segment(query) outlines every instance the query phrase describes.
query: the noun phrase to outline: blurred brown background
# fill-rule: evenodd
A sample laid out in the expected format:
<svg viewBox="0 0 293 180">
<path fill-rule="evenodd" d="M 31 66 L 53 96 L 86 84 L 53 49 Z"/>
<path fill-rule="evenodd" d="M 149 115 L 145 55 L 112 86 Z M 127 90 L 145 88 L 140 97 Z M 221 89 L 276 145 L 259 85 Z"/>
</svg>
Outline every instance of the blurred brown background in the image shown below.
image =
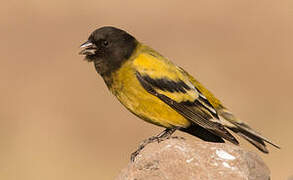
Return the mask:
<svg viewBox="0 0 293 180">
<path fill-rule="evenodd" d="M 293 64 L 293 1 L 289 0 L 277 1 L 269 0 L 253 1 L 255 0 L 239 1 L 230 0 L 222 1 L 208 1 L 204 0 L 188 1 L 112 1 L 87 0 L 83 1 L 57 0 L 44 1 L 32 0 L 21 1 L 14 0 L 1 2 L 0 21 L 1 56 L 0 73 L 1 80 L 0 87 L 0 180 L 48 180 L 113 179 L 128 162 L 130 154 L 142 140 L 161 131 L 161 128 L 143 122 L 125 110 L 107 90 L 102 80 L 96 73 L 92 65 L 85 62 L 78 54 L 80 45 L 94 29 L 106 25 L 113 25 L 127 30 L 141 41 L 153 47 L 195 76 L 230 107 L 236 115 L 247 122 L 253 127 L 282 147 L 281 151 L 270 147 L 271 153 L 267 155 L 260 154 L 272 171 L 272 179 L 287 179 L 293 174 L 292 107 L 293 76 L 292 72 Z M 256 151 L 253 147 L 241 140 L 244 148 Z"/>
</svg>

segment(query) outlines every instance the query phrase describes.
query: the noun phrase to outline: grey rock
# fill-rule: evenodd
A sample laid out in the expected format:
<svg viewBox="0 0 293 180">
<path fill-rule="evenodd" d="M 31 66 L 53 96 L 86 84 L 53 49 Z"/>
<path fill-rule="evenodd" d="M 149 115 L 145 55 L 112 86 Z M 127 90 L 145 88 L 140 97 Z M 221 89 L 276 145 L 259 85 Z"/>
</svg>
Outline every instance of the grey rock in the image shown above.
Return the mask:
<svg viewBox="0 0 293 180">
<path fill-rule="evenodd" d="M 226 143 L 211 143 L 198 140 L 194 138 L 185 140 L 171 138 L 159 143 L 153 143 L 148 145 L 136 158 L 135 162 L 130 162 L 126 168 L 125 167 L 115 180 L 270 180 L 270 172 L 268 168 L 259 156 L 255 153 L 246 151 L 238 146 Z"/>
</svg>

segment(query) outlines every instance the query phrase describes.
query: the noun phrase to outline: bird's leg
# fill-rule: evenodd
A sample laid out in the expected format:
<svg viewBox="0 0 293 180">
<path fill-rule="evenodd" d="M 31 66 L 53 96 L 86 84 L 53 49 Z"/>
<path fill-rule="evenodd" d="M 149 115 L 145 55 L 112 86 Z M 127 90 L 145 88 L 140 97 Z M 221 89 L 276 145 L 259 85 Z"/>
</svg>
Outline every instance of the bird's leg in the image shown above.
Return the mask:
<svg viewBox="0 0 293 180">
<path fill-rule="evenodd" d="M 131 154 L 131 161 L 134 162 L 135 158 L 140 152 L 144 147 L 150 143 L 157 141 L 158 143 L 167 139 L 170 138 L 171 135 L 175 132 L 177 128 L 166 128 L 165 130 L 160 133 L 156 136 L 153 136 L 145 140 L 141 143 L 136 151 Z"/>
</svg>

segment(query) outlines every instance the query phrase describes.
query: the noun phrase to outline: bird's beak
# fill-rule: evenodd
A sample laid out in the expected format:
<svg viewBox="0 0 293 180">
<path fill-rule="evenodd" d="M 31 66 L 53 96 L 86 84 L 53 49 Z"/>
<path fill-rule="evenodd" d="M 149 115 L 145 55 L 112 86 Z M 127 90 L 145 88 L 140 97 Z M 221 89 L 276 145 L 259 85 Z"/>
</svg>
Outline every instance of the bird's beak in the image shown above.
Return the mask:
<svg viewBox="0 0 293 180">
<path fill-rule="evenodd" d="M 97 49 L 96 45 L 92 43 L 92 42 L 88 40 L 89 41 L 87 41 L 79 46 L 81 47 L 79 48 L 83 48 L 82 49 L 79 53 L 81 55 L 91 55 L 95 54 L 95 52 Z"/>
</svg>

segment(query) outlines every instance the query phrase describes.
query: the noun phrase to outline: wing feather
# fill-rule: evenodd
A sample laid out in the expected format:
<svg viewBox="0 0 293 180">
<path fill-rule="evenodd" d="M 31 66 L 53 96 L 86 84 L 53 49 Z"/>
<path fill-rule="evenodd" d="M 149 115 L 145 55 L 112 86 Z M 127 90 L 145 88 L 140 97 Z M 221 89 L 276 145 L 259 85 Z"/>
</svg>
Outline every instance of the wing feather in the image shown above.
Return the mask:
<svg viewBox="0 0 293 180">
<path fill-rule="evenodd" d="M 146 91 L 155 96 L 167 104 L 184 117 L 194 123 L 206 129 L 214 134 L 224 138 L 229 141 L 235 144 L 238 144 L 238 142 L 229 132 L 223 125 L 218 122 L 213 121 L 214 117 L 214 113 L 216 116 L 216 112 L 213 108 L 211 111 L 208 103 L 204 104 L 200 101 L 201 98 L 206 99 L 192 86 L 190 86 L 191 83 L 187 81 L 185 77 L 181 73 L 182 78 L 177 78 L 181 75 L 175 76 L 175 80 L 171 79 L 166 76 L 161 77 L 157 75 L 154 77 L 157 77 L 152 79 L 144 66 L 143 71 L 139 71 L 141 66 L 137 69 L 136 74 L 137 78 Z M 173 96 L 171 94 L 175 92 L 180 93 Z M 180 74 L 180 71 L 175 72 Z M 174 74 L 171 76 L 174 77 Z M 154 73 L 153 68 L 152 71 Z"/>
<path fill-rule="evenodd" d="M 217 136 L 221 137 L 235 144 L 239 144 L 237 141 L 226 128 L 240 135 L 259 149 L 267 154 L 268 151 L 264 142 L 268 143 L 278 148 L 279 147 L 253 130 L 248 126 L 230 114 L 221 112 L 226 109 L 219 100 L 199 82 L 181 68 L 175 65 L 170 61 L 159 54 L 155 51 L 147 47 L 146 47 L 144 52 L 140 53 L 140 55 L 134 59 L 133 63 L 137 79 L 145 90 L 161 100 L 187 119 L 212 133 Z"/>
</svg>

